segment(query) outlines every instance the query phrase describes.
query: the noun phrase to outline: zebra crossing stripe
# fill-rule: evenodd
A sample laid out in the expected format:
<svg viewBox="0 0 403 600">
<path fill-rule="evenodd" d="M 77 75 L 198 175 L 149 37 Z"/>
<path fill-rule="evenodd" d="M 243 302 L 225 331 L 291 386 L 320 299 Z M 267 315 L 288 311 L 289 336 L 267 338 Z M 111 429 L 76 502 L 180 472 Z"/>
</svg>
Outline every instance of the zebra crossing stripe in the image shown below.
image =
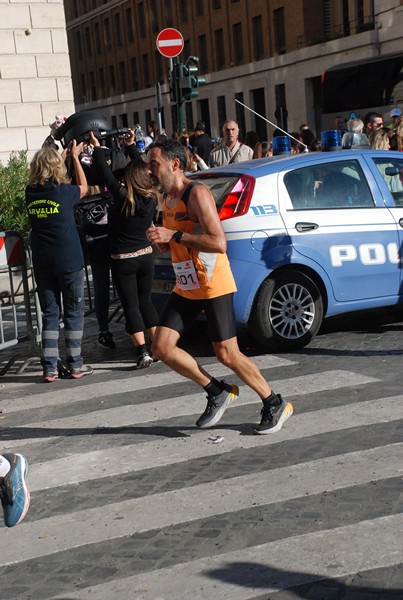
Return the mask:
<svg viewBox="0 0 403 600">
<path fill-rule="evenodd" d="M 148 531 L 259 506 L 282 502 L 295 498 L 317 494 L 383 479 L 399 476 L 403 442 L 372 449 L 334 456 L 271 470 L 265 476 L 264 472 L 236 477 L 129 500 L 32 522 L 28 520 L 19 525 L 18 536 L 11 530 L 2 532 L 3 547 L 7 549 L 1 562 L 0 566 L 35 558 L 93 543 L 129 536 L 134 533 Z"/>
<path fill-rule="evenodd" d="M 212 456 L 230 452 L 238 448 L 248 449 L 336 431 L 341 431 L 352 427 L 363 427 L 382 422 L 389 422 L 403 418 L 403 395 L 395 397 L 380 399 L 294 415 L 285 428 L 274 436 L 240 436 L 239 432 L 233 430 L 214 428 L 213 433 L 224 437 L 224 441 L 221 445 L 213 444 L 210 438 L 213 431 L 197 431 L 185 438 L 161 439 L 115 448 L 71 455 L 60 459 L 30 465 L 30 488 L 32 492 L 131 472 L 171 465 L 205 456 Z"/>
<path fill-rule="evenodd" d="M 93 376 L 82 380 L 83 385 L 74 385 L 78 382 L 68 381 L 70 387 L 61 389 L 56 387 L 62 382 L 57 382 L 51 386 L 43 386 L 44 392 L 26 397 L 27 386 L 32 387 L 32 383 L 23 385 L 21 391 L 22 397 L 9 400 L 2 401 L 2 409 L 9 414 L 26 409 L 29 405 L 30 409 L 54 406 L 60 406 L 70 402 L 88 400 L 102 396 L 106 396 L 150 389 L 185 382 L 185 378 L 171 370 L 157 373 L 152 367 L 145 372 L 132 371 L 129 377 L 99 382 L 97 378 Z M 289 367 L 296 364 L 295 361 L 266 355 L 252 358 L 256 365 L 261 369 L 269 369 L 283 367 Z M 213 377 L 220 377 L 233 376 L 233 372 L 218 362 L 202 365 Z M 114 365 L 115 369 L 120 365 Z M 94 371 L 95 376 L 98 371 Z"/>
<path fill-rule="evenodd" d="M 132 598 L 139 600 L 181 600 L 214 598 L 214 600 L 253 600 L 258 596 L 325 579 L 343 577 L 362 571 L 397 565 L 402 560 L 403 515 L 392 515 L 328 530 L 295 536 L 281 540 L 180 564 L 87 588 L 68 593 L 69 600 L 103 600 L 110 598 L 121 600 Z M 65 600 L 65 594 L 55 596 L 52 600 Z M 347 590 L 354 595 L 354 585 L 350 585 Z"/>
<path fill-rule="evenodd" d="M 200 392 L 196 394 L 186 395 L 176 398 L 174 403 L 165 399 L 141 404 L 133 404 L 95 411 L 80 415 L 53 420 L 30 423 L 24 426 L 34 429 L 84 429 L 102 427 L 121 427 L 143 423 L 155 422 L 170 419 L 199 414 L 204 410 L 205 406 L 202 394 Z M 351 372 L 336 370 L 271 382 L 273 389 L 278 389 L 287 399 L 309 393 L 334 390 L 355 385 L 365 385 L 379 380 Z M 243 384 L 240 388 L 240 396 L 233 406 L 256 405 L 257 414 L 261 407 L 260 401 L 255 392 Z M 24 444 L 41 443 L 41 437 L 24 439 Z M 31 409 L 31 403 L 28 397 L 25 409 Z M 3 449 L 10 447 L 10 442 L 5 442 Z M 255 412 L 251 420 L 258 420 Z M 100 398 L 105 396 L 99 392 Z"/>
</svg>

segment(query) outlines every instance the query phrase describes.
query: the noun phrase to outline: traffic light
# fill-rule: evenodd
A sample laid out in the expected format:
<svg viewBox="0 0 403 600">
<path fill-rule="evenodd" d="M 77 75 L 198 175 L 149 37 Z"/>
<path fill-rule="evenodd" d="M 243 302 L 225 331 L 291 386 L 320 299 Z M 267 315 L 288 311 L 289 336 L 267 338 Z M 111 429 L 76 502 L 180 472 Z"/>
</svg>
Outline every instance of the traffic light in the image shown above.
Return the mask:
<svg viewBox="0 0 403 600">
<path fill-rule="evenodd" d="M 197 76 L 198 69 L 197 65 L 188 62 L 185 64 L 179 64 L 179 96 L 181 102 L 188 101 L 199 96 L 198 87 L 206 84 L 205 78 Z"/>
</svg>

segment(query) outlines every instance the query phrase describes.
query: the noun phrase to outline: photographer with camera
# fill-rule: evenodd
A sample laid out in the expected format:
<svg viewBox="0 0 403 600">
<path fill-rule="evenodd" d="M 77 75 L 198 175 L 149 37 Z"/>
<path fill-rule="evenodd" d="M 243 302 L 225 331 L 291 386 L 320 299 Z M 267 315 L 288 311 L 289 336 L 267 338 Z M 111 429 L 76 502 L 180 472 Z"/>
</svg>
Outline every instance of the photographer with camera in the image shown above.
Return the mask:
<svg viewBox="0 0 403 600">
<path fill-rule="evenodd" d="M 109 244 L 111 255 L 111 267 L 113 280 L 120 298 L 125 318 L 127 332 L 130 336 L 137 351 L 136 368 L 147 368 L 154 362 L 145 343 L 145 328 L 152 340 L 158 320 L 158 314 L 151 300 L 151 294 L 154 272 L 154 261 L 151 246 L 146 235 L 147 230 L 151 225 L 158 205 L 158 196 L 151 183 L 146 163 L 133 152 L 134 140 L 134 132 L 124 140 L 129 152 L 134 158 L 126 165 L 121 179 L 116 178 L 106 161 L 102 147 L 93 132 L 90 132 L 90 139 L 94 149 L 93 158 L 94 164 L 113 197 L 114 202 L 109 212 Z"/>
</svg>

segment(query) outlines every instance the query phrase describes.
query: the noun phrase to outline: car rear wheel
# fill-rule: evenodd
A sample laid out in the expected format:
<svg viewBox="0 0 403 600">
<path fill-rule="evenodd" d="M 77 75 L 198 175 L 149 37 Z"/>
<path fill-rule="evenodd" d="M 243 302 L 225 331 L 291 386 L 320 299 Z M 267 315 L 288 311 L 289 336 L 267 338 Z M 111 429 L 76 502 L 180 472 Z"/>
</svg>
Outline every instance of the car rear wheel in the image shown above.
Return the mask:
<svg viewBox="0 0 403 600">
<path fill-rule="evenodd" d="M 267 349 L 272 350 L 294 350 L 306 346 L 317 334 L 323 319 L 323 302 L 321 294 L 316 284 L 306 275 L 300 272 L 291 270 L 278 273 L 264 281 L 255 299 L 249 322 L 250 329 L 257 342 Z"/>
</svg>

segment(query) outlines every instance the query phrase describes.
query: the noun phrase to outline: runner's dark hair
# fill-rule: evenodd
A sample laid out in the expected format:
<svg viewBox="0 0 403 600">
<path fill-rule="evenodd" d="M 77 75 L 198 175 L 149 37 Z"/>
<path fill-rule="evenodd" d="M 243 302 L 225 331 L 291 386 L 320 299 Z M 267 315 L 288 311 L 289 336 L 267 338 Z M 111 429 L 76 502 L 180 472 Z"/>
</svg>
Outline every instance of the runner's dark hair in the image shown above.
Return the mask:
<svg viewBox="0 0 403 600">
<path fill-rule="evenodd" d="M 171 139 L 167 138 L 165 139 L 161 139 L 155 142 L 148 146 L 147 153 L 153 148 L 159 148 L 163 156 L 169 160 L 174 160 L 172 159 L 178 158 L 180 162 L 180 168 L 184 171 L 186 170 L 188 158 L 184 146 L 178 142 Z"/>
</svg>

